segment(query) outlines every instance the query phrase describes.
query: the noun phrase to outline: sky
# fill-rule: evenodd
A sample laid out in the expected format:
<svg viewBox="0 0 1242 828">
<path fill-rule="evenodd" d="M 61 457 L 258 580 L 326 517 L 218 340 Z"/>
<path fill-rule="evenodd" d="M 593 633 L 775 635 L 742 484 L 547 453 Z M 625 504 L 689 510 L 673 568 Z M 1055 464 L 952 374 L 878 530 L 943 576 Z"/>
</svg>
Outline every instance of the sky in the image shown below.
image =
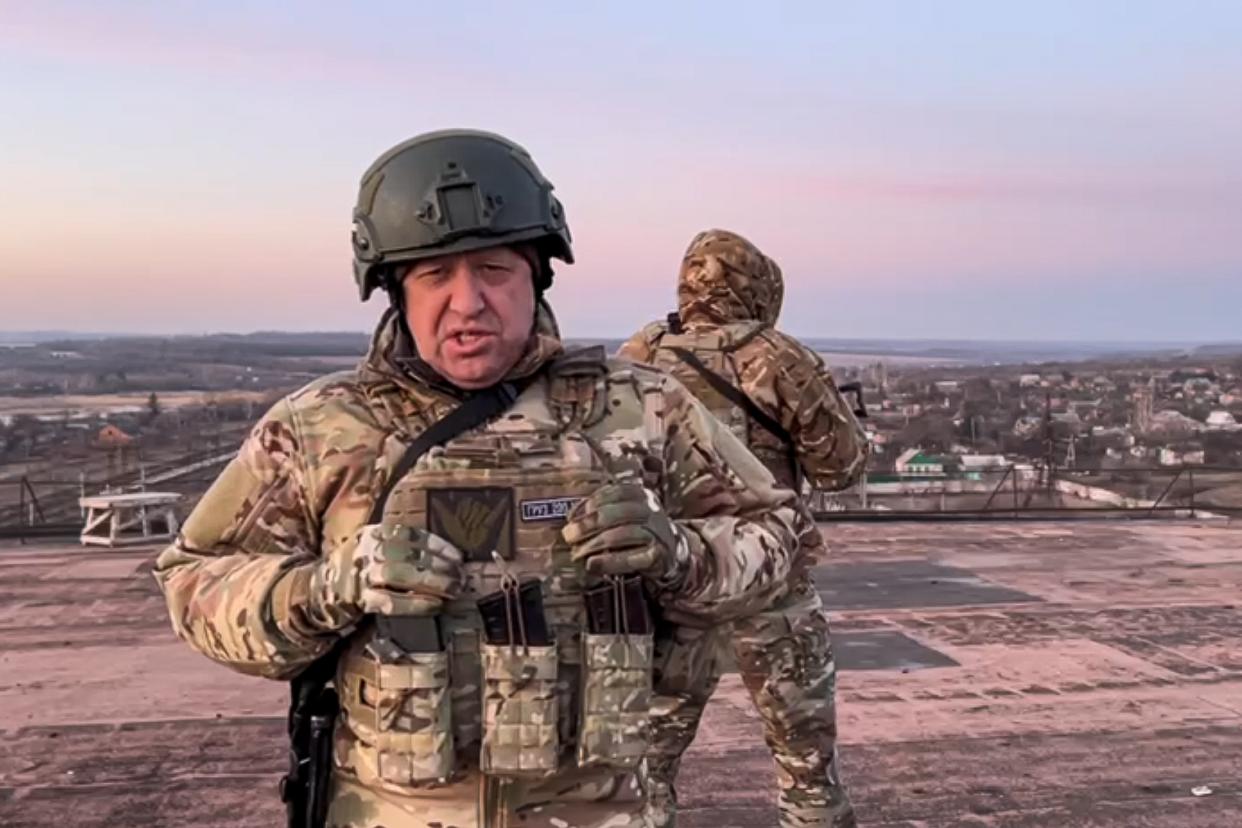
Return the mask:
<svg viewBox="0 0 1242 828">
<path fill-rule="evenodd" d="M 696 231 L 717 226 L 743 233 L 780 263 L 788 281 L 781 328 L 804 336 L 1117 340 L 1242 340 L 1242 2 L 953 2 L 589 3 L 273 2 L 11 2 L 0 0 L 0 329 L 163 333 L 370 329 L 383 299 L 359 304 L 352 279 L 349 228 L 359 177 L 381 151 L 419 132 L 458 126 L 498 131 L 526 146 L 557 189 L 572 227 L 577 264 L 560 268 L 550 299 L 571 336 L 624 336 L 673 307 L 680 254 Z"/>
</svg>

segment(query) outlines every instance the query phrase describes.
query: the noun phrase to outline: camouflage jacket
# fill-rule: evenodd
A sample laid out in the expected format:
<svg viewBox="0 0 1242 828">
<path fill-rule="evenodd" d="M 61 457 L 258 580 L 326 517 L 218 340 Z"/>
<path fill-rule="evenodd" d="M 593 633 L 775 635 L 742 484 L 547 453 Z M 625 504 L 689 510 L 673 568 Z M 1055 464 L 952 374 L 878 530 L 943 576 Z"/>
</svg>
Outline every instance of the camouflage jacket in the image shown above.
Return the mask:
<svg viewBox="0 0 1242 828">
<path fill-rule="evenodd" d="M 389 312 L 380 324 L 367 357 L 357 370 L 328 375 L 289 395 L 264 416 L 186 522 L 177 541 L 159 556 L 154 573 L 164 592 L 175 631 L 200 652 L 239 671 L 276 678 L 289 678 L 332 646 L 333 635 L 317 634 L 303 612 L 309 574 L 319 557 L 349 557 L 385 478 L 413 438 L 460 403 L 458 395 L 418 370 L 394 313 Z M 523 453 L 509 435 L 521 429 L 540 435 L 542 455 L 517 468 L 555 469 L 575 465 L 609 473 L 636 468 L 687 534 L 691 551 L 690 571 L 678 592 L 662 597 L 666 613 L 684 623 L 707 625 L 763 609 L 783 591 L 796 548 L 817 532 L 808 524 L 791 491 L 778 487 L 768 471 L 671 376 L 623 361 L 599 362 L 599 373 L 579 383 L 551 382 L 547 376 L 563 351 L 549 312 L 542 308 L 538 330 L 509 378 L 534 377 L 508 414 L 424 455 L 414 470 L 461 467 L 473 475 L 471 461 L 454 460 L 484 441 L 492 458 Z"/>
<path fill-rule="evenodd" d="M 714 230 L 699 234 L 687 250 L 680 271 L 678 294 L 680 333 L 665 322 L 652 323 L 625 342 L 619 355 L 654 365 L 675 376 L 750 447 L 782 484 L 795 487 L 798 470 L 817 488 L 839 491 L 855 482 L 864 470 L 868 452 L 866 437 L 821 358 L 792 337 L 774 329 L 785 291 L 780 268 L 746 239 L 726 231 Z M 670 349 L 675 347 L 691 351 L 703 364 L 738 388 L 787 432 L 793 444 L 787 445 L 704 381 L 700 374 Z"/>
</svg>

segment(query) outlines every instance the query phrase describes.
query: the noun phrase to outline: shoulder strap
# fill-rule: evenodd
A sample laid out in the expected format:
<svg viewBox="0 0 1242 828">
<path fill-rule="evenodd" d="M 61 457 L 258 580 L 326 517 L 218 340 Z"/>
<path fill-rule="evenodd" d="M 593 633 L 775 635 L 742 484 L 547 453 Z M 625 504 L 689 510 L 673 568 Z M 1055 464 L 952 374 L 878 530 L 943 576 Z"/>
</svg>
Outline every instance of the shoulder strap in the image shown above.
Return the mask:
<svg viewBox="0 0 1242 828">
<path fill-rule="evenodd" d="M 549 380 L 548 403 L 557 421 L 565 428 L 575 422 L 582 426 L 595 423 L 598 414 L 606 410 L 606 395 L 597 394 L 596 388 L 597 382 L 608 375 L 607 351 L 603 345 L 568 350 L 549 364 L 546 374 Z"/>
<path fill-rule="evenodd" d="M 763 410 L 741 390 L 707 366 L 691 350 L 670 345 L 669 350 L 701 375 L 716 391 L 741 408 L 763 428 L 789 446 L 793 446 L 793 440 L 790 434 L 778 421 Z"/>
<path fill-rule="evenodd" d="M 548 369 L 548 374 L 554 378 L 562 376 L 598 376 L 607 371 L 607 349 L 602 345 L 596 345 L 568 349 L 550 363 Z"/>
</svg>

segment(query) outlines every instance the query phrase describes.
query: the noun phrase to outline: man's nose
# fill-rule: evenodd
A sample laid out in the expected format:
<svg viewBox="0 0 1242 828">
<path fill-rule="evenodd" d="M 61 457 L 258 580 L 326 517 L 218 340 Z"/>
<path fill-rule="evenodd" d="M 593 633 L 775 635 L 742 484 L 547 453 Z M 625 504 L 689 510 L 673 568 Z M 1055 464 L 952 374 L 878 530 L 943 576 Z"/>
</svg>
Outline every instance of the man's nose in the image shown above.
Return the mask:
<svg viewBox="0 0 1242 828">
<path fill-rule="evenodd" d="M 451 291 L 449 303 L 450 310 L 459 315 L 469 317 L 479 314 L 485 307 L 485 302 L 482 291 L 482 282 L 472 267 L 466 262 L 460 262 L 455 266 L 451 283 Z"/>
</svg>

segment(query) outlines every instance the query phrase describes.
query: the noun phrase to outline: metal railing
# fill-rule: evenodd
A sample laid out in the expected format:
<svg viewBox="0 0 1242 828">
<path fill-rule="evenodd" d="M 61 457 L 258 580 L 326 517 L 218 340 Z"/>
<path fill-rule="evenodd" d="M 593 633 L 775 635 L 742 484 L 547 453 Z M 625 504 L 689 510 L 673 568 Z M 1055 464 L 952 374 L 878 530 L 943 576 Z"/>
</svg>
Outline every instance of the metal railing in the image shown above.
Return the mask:
<svg viewBox="0 0 1242 828">
<path fill-rule="evenodd" d="M 23 541 L 27 538 L 76 535 L 80 530 L 85 516 L 79 502 L 86 495 L 145 491 L 149 485 L 157 485 L 161 491 L 172 491 L 185 495 L 190 504 L 202 494 L 218 474 L 219 466 L 236 452 L 201 451 L 156 463 L 141 463 L 121 473 L 96 479 L 79 474 L 77 481 L 42 479 L 25 476 L 10 480 L 0 480 L 0 537 Z"/>
<path fill-rule="evenodd" d="M 58 490 L 63 484 L 57 484 L 56 488 L 42 487 L 25 477 L 15 480 L 0 481 L 0 538 L 15 538 L 22 540 L 28 538 L 71 534 L 81 527 L 80 519 L 62 517 L 58 509 L 66 493 Z M 72 493 L 75 513 L 78 494 L 76 488 Z"/>
<path fill-rule="evenodd" d="M 1242 468 L 1198 466 L 1097 469 L 1049 469 L 1027 465 L 1012 466 L 934 476 L 908 476 L 871 472 L 865 481 L 843 492 L 811 492 L 812 511 L 822 520 L 970 520 L 1069 519 L 1110 517 L 1199 517 L 1215 515 L 1242 517 Z M 215 478 L 226 455 L 202 452 L 109 478 L 92 480 L 83 476 L 76 482 L 30 479 L 0 481 L 0 538 L 27 538 L 74 535 L 81 529 L 83 516 L 77 500 L 84 495 L 105 492 L 143 491 L 149 481 L 158 481 L 159 490 L 183 493 L 187 511 Z"/>
<path fill-rule="evenodd" d="M 894 520 L 1064 518 L 1181 516 L 1188 517 L 1225 516 L 1242 518 L 1242 468 L 1202 466 L 1127 467 L 1087 469 L 1053 468 L 1021 464 L 987 469 L 916 476 L 872 472 L 856 486 L 841 492 L 812 492 L 810 501 L 817 517 L 826 520 Z"/>
</svg>

